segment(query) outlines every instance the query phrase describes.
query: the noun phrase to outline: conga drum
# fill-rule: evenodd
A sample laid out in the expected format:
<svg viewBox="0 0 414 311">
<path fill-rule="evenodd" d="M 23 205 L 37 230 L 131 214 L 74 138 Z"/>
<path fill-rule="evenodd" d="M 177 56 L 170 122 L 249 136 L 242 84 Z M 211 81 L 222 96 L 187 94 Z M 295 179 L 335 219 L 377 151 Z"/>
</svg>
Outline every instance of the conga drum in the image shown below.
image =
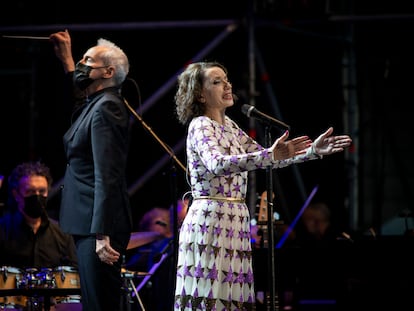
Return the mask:
<svg viewBox="0 0 414 311">
<path fill-rule="evenodd" d="M 0 277 L 0 290 L 5 290 L 16 289 L 21 288 L 24 276 L 24 274 L 22 270 L 18 268 L 10 266 L 2 266 L 0 269 L 1 276 Z M 24 309 L 27 304 L 27 297 L 23 296 L 0 296 L 0 310 L 7 309 L 8 311 L 17 310 L 19 311 Z"/>
<path fill-rule="evenodd" d="M 54 269 L 54 276 L 56 284 L 56 288 L 68 289 L 69 288 L 80 288 L 80 281 L 79 274 L 77 269 L 71 266 L 60 266 Z"/>
<path fill-rule="evenodd" d="M 56 289 L 73 289 L 80 288 L 80 279 L 79 274 L 77 269 L 71 266 L 60 266 L 54 269 L 54 277 L 56 284 Z M 67 295 L 65 296 L 61 296 L 55 297 L 56 303 L 53 308 L 54 310 L 61 311 L 82 311 L 81 299 L 81 295 Z"/>
</svg>

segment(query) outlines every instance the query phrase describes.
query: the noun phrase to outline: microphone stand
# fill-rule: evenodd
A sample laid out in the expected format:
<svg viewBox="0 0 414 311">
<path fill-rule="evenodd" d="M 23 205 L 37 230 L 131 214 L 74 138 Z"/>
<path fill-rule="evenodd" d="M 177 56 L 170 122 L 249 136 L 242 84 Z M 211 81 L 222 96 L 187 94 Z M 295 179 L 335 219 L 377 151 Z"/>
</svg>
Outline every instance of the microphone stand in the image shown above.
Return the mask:
<svg viewBox="0 0 414 311">
<path fill-rule="evenodd" d="M 125 98 L 124 101 L 126 105 L 131 112 L 142 125 L 155 139 L 179 166 L 187 173 L 186 167 L 183 165 L 175 155 L 173 150 L 165 143 L 164 143 L 152 129 L 142 118 L 129 104 Z"/>
<path fill-rule="evenodd" d="M 269 294 L 267 304 L 267 310 L 272 311 L 278 311 L 279 309 L 278 297 L 277 292 L 275 286 L 276 281 L 275 256 L 274 229 L 273 220 L 274 216 L 273 205 L 273 188 L 272 167 L 270 164 L 266 169 L 266 178 L 267 200 L 267 220 L 268 242 L 268 267 L 269 271 L 268 286 Z M 272 143 L 271 139 L 270 126 L 266 124 L 265 129 L 265 141 L 268 148 Z"/>
</svg>

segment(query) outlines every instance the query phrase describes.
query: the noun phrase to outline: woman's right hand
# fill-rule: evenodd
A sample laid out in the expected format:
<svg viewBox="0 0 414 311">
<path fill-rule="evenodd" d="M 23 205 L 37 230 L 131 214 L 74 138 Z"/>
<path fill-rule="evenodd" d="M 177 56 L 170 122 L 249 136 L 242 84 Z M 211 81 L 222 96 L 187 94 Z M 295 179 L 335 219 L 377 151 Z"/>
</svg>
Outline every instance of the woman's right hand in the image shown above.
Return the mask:
<svg viewBox="0 0 414 311">
<path fill-rule="evenodd" d="M 294 138 L 290 140 L 287 140 L 289 136 L 289 131 L 285 131 L 284 134 L 277 139 L 272 147 L 273 149 L 273 160 L 283 160 L 302 154 L 306 153 L 307 149 L 311 146 L 312 142 L 308 136 L 301 136 Z"/>
</svg>

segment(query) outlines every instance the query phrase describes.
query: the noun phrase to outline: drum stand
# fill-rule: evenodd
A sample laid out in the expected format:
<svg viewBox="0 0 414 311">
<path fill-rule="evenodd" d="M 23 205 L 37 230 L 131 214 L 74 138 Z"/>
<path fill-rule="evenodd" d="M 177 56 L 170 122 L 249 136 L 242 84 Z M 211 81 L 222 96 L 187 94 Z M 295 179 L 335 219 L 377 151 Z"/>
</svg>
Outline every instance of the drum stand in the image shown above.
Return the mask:
<svg viewBox="0 0 414 311">
<path fill-rule="evenodd" d="M 31 296 L 33 297 L 28 297 L 27 306 L 26 306 L 28 311 L 49 311 L 50 309 L 50 297 L 48 296 L 43 296 L 45 297 L 39 296 Z"/>
<path fill-rule="evenodd" d="M 127 281 L 126 292 L 126 298 L 125 305 L 128 307 L 131 300 L 131 288 L 135 294 L 135 295 L 137 298 L 138 303 L 141 309 L 141 311 L 146 311 L 141 299 L 139 295 L 135 285 L 132 278 L 130 278 L 125 281 Z M 124 311 L 130 311 L 130 309 L 129 307 L 126 308 L 128 309 Z"/>
<path fill-rule="evenodd" d="M 142 288 L 148 281 L 158 268 L 169 255 L 166 251 L 163 251 L 160 260 L 155 264 L 151 268 L 147 273 L 140 272 L 126 271 L 122 273 L 125 282 L 126 282 L 124 287 L 126 292 L 125 302 L 127 306 L 131 300 L 131 292 L 133 291 L 135 295 L 139 305 L 142 311 L 146 311 L 146 310 L 138 293 Z M 144 276 L 143 280 L 136 287 L 133 281 L 133 277 L 141 277 Z M 124 311 L 130 311 L 128 307 L 128 309 Z M 167 246 L 171 245 L 169 243 Z"/>
<path fill-rule="evenodd" d="M 146 311 L 142 301 L 138 293 L 138 291 L 134 283 L 133 279 L 136 277 L 141 277 L 146 276 L 150 273 L 143 272 L 139 272 L 131 271 L 123 269 L 122 274 L 121 274 L 124 282 L 123 287 L 125 291 L 125 298 L 123 302 L 123 304 L 125 307 L 125 311 L 130 311 L 130 305 L 132 302 L 132 294 L 130 293 L 134 292 L 134 293 L 137 298 L 138 303 L 140 307 L 141 311 Z"/>
</svg>

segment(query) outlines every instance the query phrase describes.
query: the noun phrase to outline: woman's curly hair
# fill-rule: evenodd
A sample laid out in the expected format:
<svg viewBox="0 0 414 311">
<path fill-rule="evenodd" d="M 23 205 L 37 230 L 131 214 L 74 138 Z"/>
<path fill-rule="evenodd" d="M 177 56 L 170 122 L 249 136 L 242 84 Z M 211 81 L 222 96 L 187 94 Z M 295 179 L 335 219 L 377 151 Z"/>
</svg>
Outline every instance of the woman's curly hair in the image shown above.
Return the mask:
<svg viewBox="0 0 414 311">
<path fill-rule="evenodd" d="M 206 69 L 214 67 L 220 67 L 227 75 L 227 69 L 220 63 L 214 61 L 212 62 L 198 62 L 188 65 L 182 73 L 178 77 L 178 87 L 175 96 L 176 114 L 179 122 L 184 125 L 190 122 L 193 118 L 204 114 L 205 110 L 205 104 L 201 103 L 200 101 L 203 84 L 204 73 Z"/>
</svg>

